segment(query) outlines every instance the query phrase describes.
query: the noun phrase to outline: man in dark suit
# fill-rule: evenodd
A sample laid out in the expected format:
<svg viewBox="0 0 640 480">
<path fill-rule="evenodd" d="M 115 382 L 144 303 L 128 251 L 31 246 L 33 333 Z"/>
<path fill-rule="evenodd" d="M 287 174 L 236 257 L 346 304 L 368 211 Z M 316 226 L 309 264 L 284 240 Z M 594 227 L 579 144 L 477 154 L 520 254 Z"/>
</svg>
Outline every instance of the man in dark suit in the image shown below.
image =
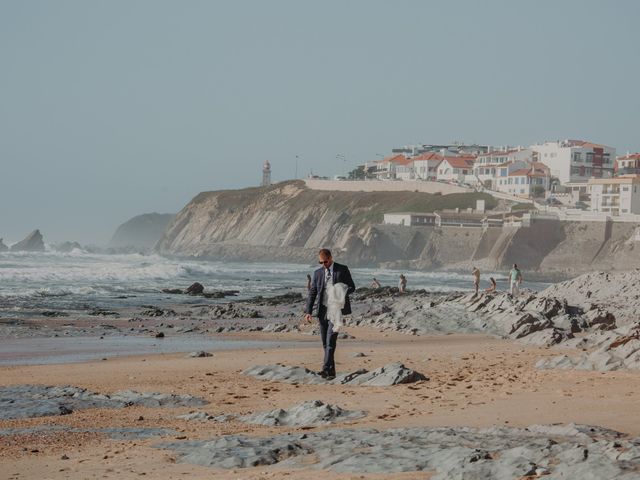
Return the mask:
<svg viewBox="0 0 640 480">
<path fill-rule="evenodd" d="M 348 267 L 334 262 L 330 250 L 322 248 L 319 252 L 319 262 L 322 266 L 314 272 L 305 310 L 305 319 L 311 323 L 313 308 L 317 297 L 318 299 L 318 317 L 324 353 L 323 369 L 318 373 L 324 378 L 331 380 L 336 376 L 334 357 L 338 334 L 333 332 L 333 323 L 326 318 L 327 310 L 326 285 L 330 283 L 334 284 L 343 283 L 348 287 L 342 314 L 347 315 L 351 314 L 349 295 L 355 291 L 355 286 Z"/>
</svg>

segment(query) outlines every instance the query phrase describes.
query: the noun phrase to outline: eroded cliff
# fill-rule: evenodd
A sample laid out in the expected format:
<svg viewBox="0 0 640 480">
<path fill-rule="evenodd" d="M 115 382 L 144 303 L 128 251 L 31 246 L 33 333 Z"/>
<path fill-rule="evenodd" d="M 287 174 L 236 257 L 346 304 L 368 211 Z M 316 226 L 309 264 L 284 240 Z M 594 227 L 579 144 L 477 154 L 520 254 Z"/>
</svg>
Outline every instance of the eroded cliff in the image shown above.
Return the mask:
<svg viewBox="0 0 640 480">
<path fill-rule="evenodd" d="M 301 261 L 312 261 L 318 248 L 326 247 L 339 251 L 341 259 L 359 265 L 373 265 L 383 261 L 410 260 L 419 257 L 427 245 L 432 229 L 379 228 L 385 212 L 411 211 L 426 212 L 452 207 L 468 208 L 475 206 L 476 199 L 483 198 L 489 207 L 495 206 L 495 200 L 488 195 L 479 193 L 440 195 L 411 192 L 342 192 L 309 190 L 302 181 L 289 181 L 266 187 L 201 193 L 178 213 L 155 248 L 160 254 L 218 259 Z"/>
<path fill-rule="evenodd" d="M 469 270 L 474 264 L 485 270 L 508 269 L 513 262 L 531 272 L 563 277 L 594 270 L 626 270 L 640 267 L 640 248 L 637 244 L 636 225 L 606 222 L 562 222 L 545 218 L 533 219 L 529 227 L 479 228 L 445 227 L 406 227 L 381 224 L 384 212 L 428 212 L 456 207 L 473 207 L 477 198 L 484 198 L 491 209 L 496 205 L 495 200 L 484 193 L 437 195 L 413 192 L 345 192 L 309 190 L 302 182 L 290 181 L 267 187 L 201 193 L 179 212 L 155 247 L 160 254 L 225 260 L 313 262 L 318 248 L 327 247 L 335 251 L 340 260 L 355 266 L 370 266 L 385 265 L 405 268 Z"/>
</svg>

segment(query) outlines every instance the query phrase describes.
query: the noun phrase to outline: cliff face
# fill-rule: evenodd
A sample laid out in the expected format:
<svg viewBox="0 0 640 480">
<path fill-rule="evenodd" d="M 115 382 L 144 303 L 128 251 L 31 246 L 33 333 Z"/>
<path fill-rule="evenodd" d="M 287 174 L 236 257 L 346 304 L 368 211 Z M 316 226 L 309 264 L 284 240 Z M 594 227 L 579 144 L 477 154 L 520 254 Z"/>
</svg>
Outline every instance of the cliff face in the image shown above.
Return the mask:
<svg viewBox="0 0 640 480">
<path fill-rule="evenodd" d="M 309 190 L 300 182 L 284 182 L 273 186 L 240 190 L 202 193 L 193 199 L 173 220 L 156 246 L 156 250 L 161 254 L 224 260 L 314 262 L 318 248 L 327 247 L 334 251 L 338 260 L 354 266 L 376 266 L 380 264 L 405 268 L 431 269 L 442 268 L 468 270 L 474 264 L 485 270 L 507 269 L 515 262 L 529 272 L 534 271 L 561 277 L 593 270 L 625 270 L 640 267 L 640 243 L 635 241 L 636 226 L 631 224 L 592 222 L 577 223 L 538 219 L 529 227 L 481 228 L 461 228 L 409 227 L 382 225 L 383 213 L 406 211 L 427 212 L 445 208 L 474 206 L 477 198 L 487 198 L 478 194 L 436 195 L 412 192 L 345 192 Z M 489 197 L 487 204 L 492 207 L 496 202 Z"/>
<path fill-rule="evenodd" d="M 290 181 L 266 187 L 203 193 L 194 198 L 173 220 L 156 246 L 156 250 L 161 254 L 227 259 L 297 261 L 313 261 L 318 248 L 327 247 L 340 252 L 340 259 L 359 265 L 373 265 L 381 261 L 408 260 L 420 254 L 430 234 L 402 231 L 396 235 L 375 226 L 381 222 L 385 212 L 398 211 L 426 211 L 456 206 L 463 208 L 475 206 L 476 199 L 484 198 L 489 206 L 496 205 L 492 198 L 483 194 L 436 195 L 411 192 L 349 192 L 319 191 L 307 189 L 302 181 Z"/>
</svg>

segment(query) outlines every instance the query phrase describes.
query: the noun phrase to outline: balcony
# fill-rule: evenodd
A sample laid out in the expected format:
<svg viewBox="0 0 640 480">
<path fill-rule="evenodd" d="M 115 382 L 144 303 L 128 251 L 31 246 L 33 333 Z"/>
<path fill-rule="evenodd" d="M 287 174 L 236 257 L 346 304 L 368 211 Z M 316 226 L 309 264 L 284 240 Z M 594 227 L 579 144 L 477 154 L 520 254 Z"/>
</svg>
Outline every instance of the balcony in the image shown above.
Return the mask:
<svg viewBox="0 0 640 480">
<path fill-rule="evenodd" d="M 640 168 L 636 167 L 637 168 L 631 167 L 627 167 L 629 168 L 619 168 L 617 172 L 617 175 L 640 175 Z"/>
</svg>

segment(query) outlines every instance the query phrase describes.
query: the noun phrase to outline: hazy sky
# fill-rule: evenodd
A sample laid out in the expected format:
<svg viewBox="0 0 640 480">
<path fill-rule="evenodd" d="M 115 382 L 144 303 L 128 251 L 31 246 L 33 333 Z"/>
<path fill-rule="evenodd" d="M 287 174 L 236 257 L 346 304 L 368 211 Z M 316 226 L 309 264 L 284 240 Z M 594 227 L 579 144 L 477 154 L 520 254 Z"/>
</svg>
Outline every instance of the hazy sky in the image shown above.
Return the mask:
<svg viewBox="0 0 640 480">
<path fill-rule="evenodd" d="M 177 212 L 200 191 L 256 185 L 261 181 L 261 164 L 267 159 L 272 163 L 274 180 L 293 178 L 298 154 L 300 177 L 310 171 L 332 176 L 402 144 L 460 141 L 501 145 L 580 137 L 614 146 L 621 152 L 640 150 L 640 39 L 637 28 L 640 17 L 640 2 L 631 1 L 321 1 L 76 0 L 72 1 L 0 0 L 0 237 L 13 242 L 38 227 L 49 242 L 65 240 L 106 243 L 119 223 L 144 212 Z"/>
</svg>

